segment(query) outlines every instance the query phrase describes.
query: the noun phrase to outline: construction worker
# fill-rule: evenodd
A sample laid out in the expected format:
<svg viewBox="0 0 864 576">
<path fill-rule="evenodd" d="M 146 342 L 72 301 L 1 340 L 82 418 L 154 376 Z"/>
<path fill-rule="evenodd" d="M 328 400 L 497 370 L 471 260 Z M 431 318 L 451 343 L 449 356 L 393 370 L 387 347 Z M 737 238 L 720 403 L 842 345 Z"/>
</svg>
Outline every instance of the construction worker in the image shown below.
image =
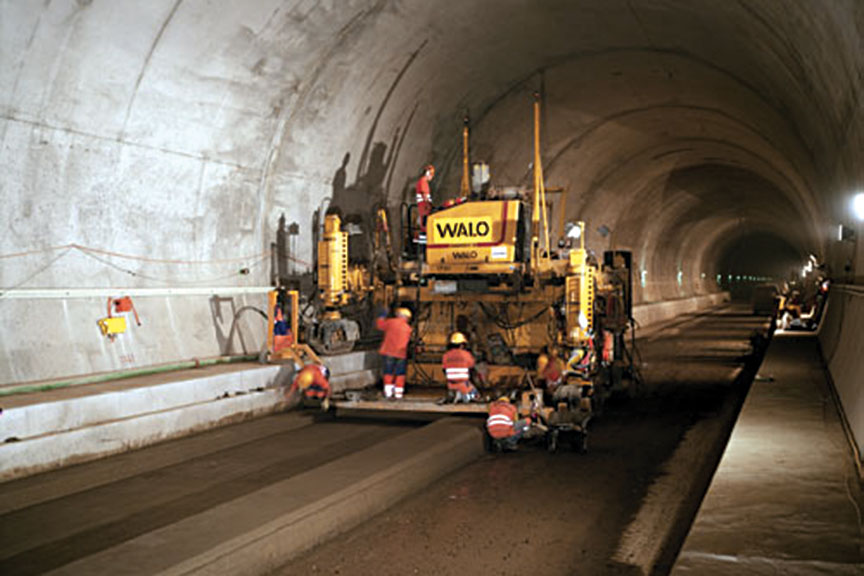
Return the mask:
<svg viewBox="0 0 864 576">
<path fill-rule="evenodd" d="M 424 171 L 416 183 L 416 201 L 418 209 L 418 228 L 419 232 L 417 240 L 419 244 L 426 244 L 426 224 L 427 218 L 432 211 L 432 200 L 430 188 L 430 183 L 435 174 L 435 167 L 430 164 L 424 167 Z"/>
<path fill-rule="evenodd" d="M 503 448 L 515 450 L 520 439 L 531 424 L 526 419 L 518 419 L 518 411 L 507 396 L 502 396 L 490 404 L 486 424 L 487 432 L 494 442 Z"/>
<path fill-rule="evenodd" d="M 402 399 L 404 391 L 407 363 L 407 351 L 412 329 L 410 323 L 412 314 L 408 308 L 397 308 L 394 317 L 388 318 L 385 311 L 376 319 L 376 328 L 385 333 L 379 352 L 382 357 L 383 371 L 383 385 L 385 398 Z"/>
<path fill-rule="evenodd" d="M 554 393 L 555 389 L 562 383 L 565 369 L 565 364 L 559 357 L 558 349 L 554 346 L 544 346 L 543 353 L 538 357 L 536 368 L 539 386 L 550 393 Z"/>
<path fill-rule="evenodd" d="M 288 395 L 288 402 L 290 407 L 296 406 L 303 399 L 320 402 L 320 406 L 323 411 L 329 410 L 329 399 L 331 395 L 331 388 L 329 384 L 329 370 L 326 366 L 315 364 L 307 364 L 298 372 L 290 388 Z"/>
<path fill-rule="evenodd" d="M 588 337 L 579 345 L 573 348 L 566 364 L 566 368 L 568 372 L 576 374 L 584 378 L 588 377 L 594 368 L 596 356 L 593 339 L 593 335 L 589 331 Z"/>
<path fill-rule="evenodd" d="M 275 353 L 293 344 L 293 335 L 287 321 L 283 315 L 282 307 L 277 304 L 275 308 L 275 316 L 273 326 L 273 352 Z"/>
<path fill-rule="evenodd" d="M 475 365 L 475 359 L 467 347 L 468 340 L 463 333 L 456 331 L 450 337 L 447 350 L 442 359 L 442 366 L 447 380 L 448 396 L 452 396 L 454 403 L 464 402 L 469 403 L 478 397 L 477 389 L 471 382 L 471 373 Z"/>
</svg>

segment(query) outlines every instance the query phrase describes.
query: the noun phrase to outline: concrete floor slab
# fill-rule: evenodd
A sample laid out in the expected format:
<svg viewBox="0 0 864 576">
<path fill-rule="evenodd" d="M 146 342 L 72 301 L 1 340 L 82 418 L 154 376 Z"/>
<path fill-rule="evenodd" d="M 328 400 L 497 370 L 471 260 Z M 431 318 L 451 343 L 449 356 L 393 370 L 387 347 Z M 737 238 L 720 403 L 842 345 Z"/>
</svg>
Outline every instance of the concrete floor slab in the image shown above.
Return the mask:
<svg viewBox="0 0 864 576">
<path fill-rule="evenodd" d="M 273 412 L 282 408 L 284 387 L 290 385 L 294 367 L 249 362 L 211 366 L 58 388 L 37 392 L 7 395 L 2 398 L 2 416 L 0 426 L 0 481 L 7 480 L 140 447 L 171 438 Z M 322 359 L 332 370 L 331 382 L 335 391 L 366 387 L 375 382 L 378 373 L 372 368 L 379 357 L 375 352 L 360 351 Z"/>
<path fill-rule="evenodd" d="M 439 421 L 264 488 L 255 492 L 59 568 L 50 574 L 179 574 L 259 574 L 275 568 L 295 555 L 334 534 L 350 528 L 423 486 L 480 456 L 483 450 L 479 426 L 449 419 Z"/>
</svg>

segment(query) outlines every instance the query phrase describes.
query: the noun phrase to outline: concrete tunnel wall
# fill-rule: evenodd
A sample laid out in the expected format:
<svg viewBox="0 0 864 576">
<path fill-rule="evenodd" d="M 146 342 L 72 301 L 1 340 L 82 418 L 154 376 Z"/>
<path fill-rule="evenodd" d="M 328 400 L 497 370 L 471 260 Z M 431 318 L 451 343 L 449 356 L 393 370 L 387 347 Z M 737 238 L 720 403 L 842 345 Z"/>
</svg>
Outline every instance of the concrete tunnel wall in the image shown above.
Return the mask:
<svg viewBox="0 0 864 576">
<path fill-rule="evenodd" d="M 270 250 L 280 215 L 300 226 L 292 242 L 298 271 L 312 261 L 311 212 L 331 201 L 350 213 L 387 203 L 394 217 L 424 162 L 440 168 L 432 191 L 438 202 L 458 191 L 462 115 L 468 109 L 472 124 L 472 158 L 489 162 L 496 185 L 530 185 L 532 92 L 543 90 L 543 153 L 547 184 L 566 188 L 565 219 L 588 222 L 587 245 L 598 252 L 613 247 L 634 251 L 637 303 L 649 303 L 716 293 L 720 261 L 755 234 L 771 234 L 802 258 L 813 252 L 847 283 L 864 276 L 861 224 L 856 242 L 834 242 L 838 222 L 853 226 L 848 210 L 849 194 L 864 187 L 862 90 L 864 86 L 864 7 L 856 0 L 738 3 L 706 1 L 512 0 L 245 1 L 7 0 L 0 2 L 0 188 L 2 236 L 0 267 L 0 383 L 21 382 L 142 366 L 204 356 L 258 351 L 264 335 L 264 322 L 250 307 L 264 308 L 264 296 L 235 291 L 270 284 Z M 143 323 L 109 343 L 95 323 L 105 315 L 105 294 L 132 288 L 200 289 L 204 294 L 136 297 Z M 99 296 L 36 300 L 26 290 L 97 288 Z"/>
<path fill-rule="evenodd" d="M 831 375 L 835 392 L 843 409 L 846 428 L 854 440 L 857 458 L 860 464 L 861 458 L 861 450 L 864 445 L 864 388 L 861 384 L 864 373 L 864 340 L 861 336 L 861 328 L 864 324 L 864 289 L 858 286 L 844 286 L 833 291 L 830 295 L 825 317 L 819 332 L 819 337 L 824 361 Z"/>
</svg>

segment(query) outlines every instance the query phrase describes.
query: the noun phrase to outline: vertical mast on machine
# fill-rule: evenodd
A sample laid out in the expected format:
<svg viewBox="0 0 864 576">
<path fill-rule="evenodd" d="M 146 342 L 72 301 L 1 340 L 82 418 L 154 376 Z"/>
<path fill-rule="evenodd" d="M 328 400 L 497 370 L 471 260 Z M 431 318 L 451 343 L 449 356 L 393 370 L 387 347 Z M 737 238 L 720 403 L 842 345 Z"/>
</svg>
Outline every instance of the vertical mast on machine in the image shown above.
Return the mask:
<svg viewBox="0 0 864 576">
<path fill-rule="evenodd" d="M 462 197 L 467 198 L 470 194 L 469 155 L 469 116 L 467 110 L 463 120 L 463 153 L 461 189 L 460 189 Z"/>
<path fill-rule="evenodd" d="M 543 218 L 543 227 L 546 255 L 542 260 L 548 260 L 550 246 L 544 180 L 540 148 L 540 93 L 534 92 L 534 187 L 532 217 L 532 266 L 535 274 L 539 271 L 541 256 L 539 231 L 540 217 L 541 211 Z"/>
</svg>

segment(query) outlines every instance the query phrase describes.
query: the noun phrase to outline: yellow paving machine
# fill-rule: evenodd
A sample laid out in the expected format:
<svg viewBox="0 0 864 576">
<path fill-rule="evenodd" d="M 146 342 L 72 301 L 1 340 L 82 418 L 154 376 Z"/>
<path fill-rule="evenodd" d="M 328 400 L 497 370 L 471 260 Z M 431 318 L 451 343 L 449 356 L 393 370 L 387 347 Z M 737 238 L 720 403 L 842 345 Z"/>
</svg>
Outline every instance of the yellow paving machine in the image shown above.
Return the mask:
<svg viewBox="0 0 864 576">
<path fill-rule="evenodd" d="M 463 170 L 460 196 L 448 201 L 426 219 L 427 245 L 417 244 L 418 226 L 415 206 L 403 205 L 400 214 L 402 249 L 397 261 L 392 248 L 387 213 L 383 208 L 376 212 L 374 249 L 388 262 L 387 273 L 352 265 L 348 258 L 349 235 L 336 212 L 326 215 L 317 253 L 317 305 L 310 342 L 321 353 L 344 351 L 363 338 L 363 320 L 346 312 L 359 304 L 368 318 L 373 308 L 404 306 L 413 311 L 414 335 L 408 374 L 409 387 L 440 387 L 446 383 L 440 362 L 450 335 L 457 330 L 467 335 L 483 379 L 479 384 L 491 393 L 534 386 L 537 358 L 553 349 L 565 363 L 565 379 L 540 409 L 545 420 L 556 420 L 568 408 L 590 413 L 614 390 L 631 391 L 635 373 L 626 337 L 631 325 L 631 259 L 629 251 L 605 252 L 601 263 L 585 246 L 585 223 L 575 222 L 559 228 L 560 241 L 554 247 L 550 241 L 549 210 L 540 154 L 540 100 L 534 99 L 534 184 L 530 190 L 489 186 L 487 165 L 475 164 L 469 175 L 468 126 L 463 129 Z"/>
</svg>

